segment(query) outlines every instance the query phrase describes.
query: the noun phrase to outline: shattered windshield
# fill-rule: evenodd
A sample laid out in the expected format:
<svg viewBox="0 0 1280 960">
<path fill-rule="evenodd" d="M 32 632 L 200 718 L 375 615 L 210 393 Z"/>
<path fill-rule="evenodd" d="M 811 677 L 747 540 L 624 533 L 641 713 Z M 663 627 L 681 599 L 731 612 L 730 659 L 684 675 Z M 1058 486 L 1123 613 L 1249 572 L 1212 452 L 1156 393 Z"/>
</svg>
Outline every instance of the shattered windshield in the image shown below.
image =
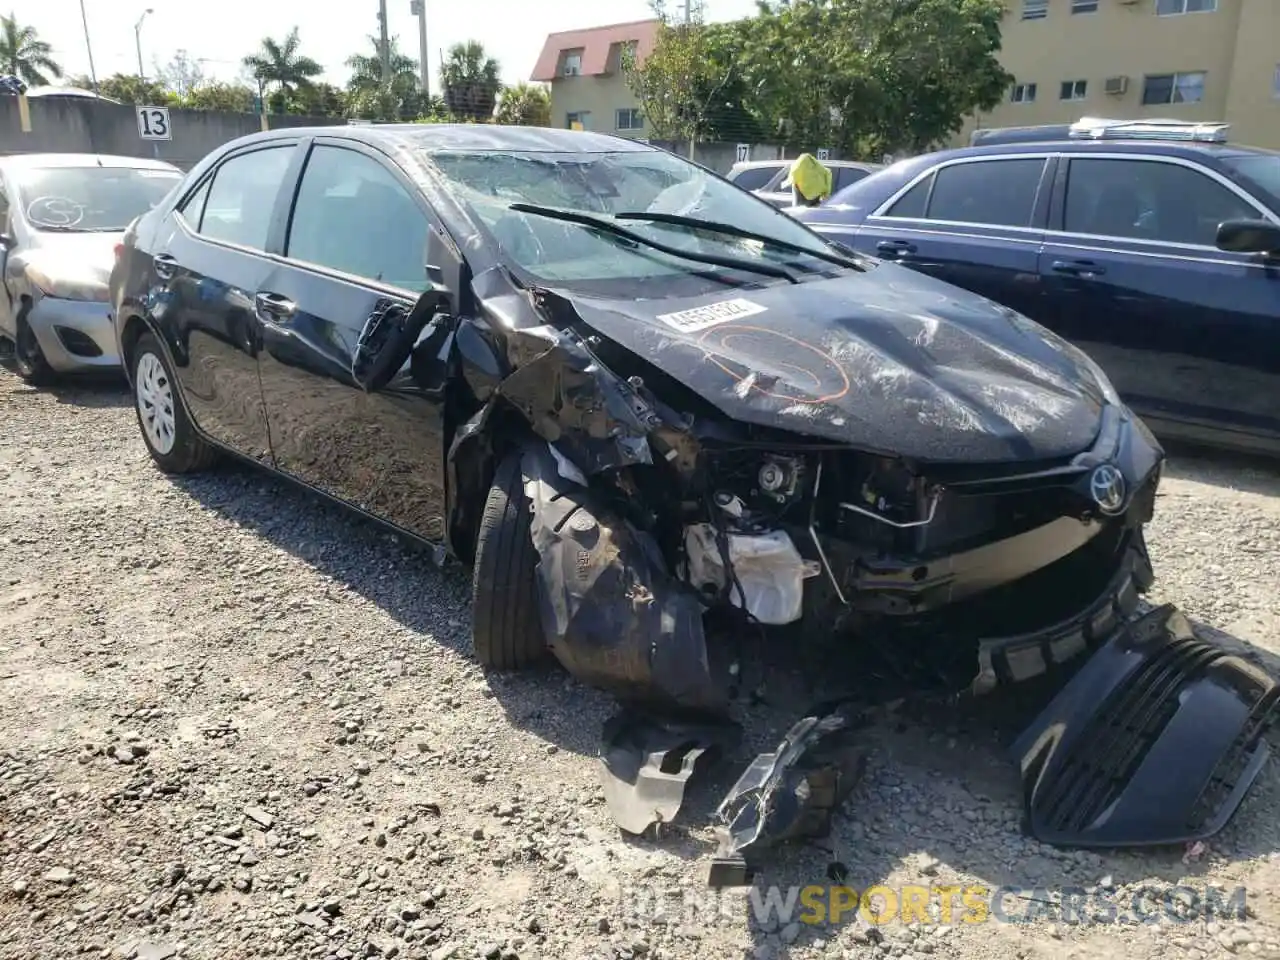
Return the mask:
<svg viewBox="0 0 1280 960">
<path fill-rule="evenodd" d="M 131 221 L 156 205 L 181 179 L 179 172 L 152 168 L 105 167 L 64 167 L 22 169 L 16 176 L 17 195 L 27 221 L 38 231 L 63 232 L 119 232 L 125 230 Z"/>
<path fill-rule="evenodd" d="M 803 261 L 809 273 L 830 273 L 841 268 L 814 258 L 831 256 L 832 248 L 798 222 L 697 166 L 665 152 L 655 150 L 608 153 L 434 153 L 429 160 L 486 227 L 506 257 L 538 279 L 569 286 L 585 283 L 597 293 L 635 294 L 638 281 L 691 277 L 708 290 L 722 284 L 760 284 L 761 275 L 694 261 L 613 236 L 584 224 L 511 209 L 513 204 L 525 204 L 597 217 L 681 252 L 783 266 Z M 760 241 L 710 229 L 723 224 L 762 236 Z M 677 217 L 681 223 L 645 221 L 644 212 Z M 688 285 L 682 285 L 678 295 L 688 295 Z M 706 230 L 687 220 L 706 222 Z M 646 296 L 659 295 L 646 285 Z"/>
</svg>

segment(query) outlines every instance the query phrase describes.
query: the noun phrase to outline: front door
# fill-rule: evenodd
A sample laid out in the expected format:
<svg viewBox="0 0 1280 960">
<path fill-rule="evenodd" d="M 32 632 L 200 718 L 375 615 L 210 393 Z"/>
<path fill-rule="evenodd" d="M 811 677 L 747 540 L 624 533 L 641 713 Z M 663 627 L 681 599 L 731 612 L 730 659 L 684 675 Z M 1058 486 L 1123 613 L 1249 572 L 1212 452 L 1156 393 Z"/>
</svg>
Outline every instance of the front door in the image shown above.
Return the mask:
<svg viewBox="0 0 1280 960">
<path fill-rule="evenodd" d="M 385 388 L 366 394 L 351 375 L 357 341 L 367 321 L 376 310 L 411 306 L 426 287 L 425 255 L 429 218 L 427 206 L 388 157 L 352 142 L 316 140 L 306 161 L 291 217 L 284 263 L 265 277 L 255 292 L 263 348 L 259 356 L 263 392 L 277 467 L 300 480 L 425 540 L 442 539 L 445 492 L 443 394 L 411 377 L 408 362 Z"/>
<path fill-rule="evenodd" d="M 898 263 L 1002 303 L 1036 320 L 1043 307 L 1038 260 L 1054 158 L 1041 155 L 971 159 L 939 165 L 867 218 L 858 232 L 854 246 L 860 251 Z"/>
<path fill-rule="evenodd" d="M 258 329 L 253 298 L 276 267 L 266 253 L 272 249 L 272 221 L 290 165 L 298 150 L 292 141 L 237 153 L 223 161 L 162 227 L 152 247 L 155 282 L 153 313 L 174 355 L 177 378 L 188 410 L 198 427 L 211 438 L 252 459 L 268 464 L 273 460 L 258 374 Z"/>
<path fill-rule="evenodd" d="M 1175 425 L 1191 435 L 1210 428 L 1280 438 L 1280 353 L 1273 349 L 1280 312 L 1280 270 L 1251 255 L 1224 252 L 1215 247 L 1216 227 L 1227 219 L 1266 217 L 1261 208 L 1240 190 L 1201 166 L 1174 158 L 1089 156 L 1071 157 L 1053 214 L 1055 230 L 1048 232 L 1039 269 L 1055 313 L 1048 325 L 1086 350 L 1105 369 L 1121 394 L 1144 418 Z"/>
</svg>

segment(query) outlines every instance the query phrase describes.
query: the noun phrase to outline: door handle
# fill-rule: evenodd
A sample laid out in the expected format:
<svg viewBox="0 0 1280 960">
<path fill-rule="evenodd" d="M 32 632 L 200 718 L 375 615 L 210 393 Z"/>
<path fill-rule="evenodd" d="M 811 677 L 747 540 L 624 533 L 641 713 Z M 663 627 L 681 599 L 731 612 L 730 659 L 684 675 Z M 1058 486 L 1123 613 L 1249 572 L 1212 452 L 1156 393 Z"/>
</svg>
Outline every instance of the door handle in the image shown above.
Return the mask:
<svg viewBox="0 0 1280 960">
<path fill-rule="evenodd" d="M 177 262 L 173 256 L 166 254 L 158 254 L 153 257 L 153 265 L 156 276 L 163 280 L 171 280 L 176 272 Z"/>
<path fill-rule="evenodd" d="M 901 256 L 916 253 L 916 246 L 908 241 L 900 240 L 882 241 L 878 243 L 876 249 L 880 254 L 888 256 Z"/>
<path fill-rule="evenodd" d="M 285 322 L 296 312 L 296 304 L 291 300 L 279 294 L 268 292 L 258 292 L 254 299 L 255 309 L 259 317 L 269 322 L 280 323 Z"/>
<path fill-rule="evenodd" d="M 1106 269 L 1093 261 L 1083 260 L 1054 260 L 1051 265 L 1052 272 L 1084 278 L 1090 278 L 1100 276 L 1106 273 Z"/>
</svg>

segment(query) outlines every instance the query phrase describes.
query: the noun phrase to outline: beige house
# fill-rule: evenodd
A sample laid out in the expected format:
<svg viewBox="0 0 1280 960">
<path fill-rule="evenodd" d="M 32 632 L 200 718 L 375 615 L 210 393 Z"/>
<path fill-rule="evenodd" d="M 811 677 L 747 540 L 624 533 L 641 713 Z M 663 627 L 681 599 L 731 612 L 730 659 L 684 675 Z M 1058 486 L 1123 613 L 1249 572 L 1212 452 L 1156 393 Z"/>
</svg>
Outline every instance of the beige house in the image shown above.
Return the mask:
<svg viewBox="0 0 1280 960">
<path fill-rule="evenodd" d="M 969 123 L 956 141 L 965 143 L 972 128 L 1068 122 L 1087 116 L 1121 119 L 1162 118 L 1228 122 L 1232 141 L 1280 150 L 1280 0 L 1007 0 L 1009 9 L 1003 28 L 1002 64 L 1017 78 L 1003 103 Z"/>
<path fill-rule="evenodd" d="M 651 52 L 657 37 L 659 21 L 652 19 L 552 34 L 548 36 L 531 77 L 532 81 L 550 84 L 552 126 L 589 130 L 639 138 L 648 137 L 643 115 L 636 98 L 629 88 L 622 70 L 624 51 L 632 48 L 640 61 Z"/>
</svg>

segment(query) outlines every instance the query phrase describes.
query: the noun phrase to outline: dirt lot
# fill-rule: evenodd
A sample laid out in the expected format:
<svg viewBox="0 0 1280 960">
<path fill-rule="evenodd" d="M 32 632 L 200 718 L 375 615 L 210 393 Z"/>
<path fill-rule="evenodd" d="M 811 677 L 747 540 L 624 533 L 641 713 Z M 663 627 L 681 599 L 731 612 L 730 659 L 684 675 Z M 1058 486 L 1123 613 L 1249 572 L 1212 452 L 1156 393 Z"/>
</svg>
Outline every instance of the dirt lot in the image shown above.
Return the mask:
<svg viewBox="0 0 1280 960">
<path fill-rule="evenodd" d="M 747 901 L 727 898 L 716 913 L 704 887 L 710 812 L 738 765 L 691 789 L 682 816 L 657 839 L 627 840 L 611 824 L 598 787 L 595 750 L 612 702 L 555 671 L 486 680 L 468 655 L 466 578 L 274 480 L 234 467 L 176 483 L 151 468 L 122 387 L 33 392 L 0 370 L 0 957 L 213 957 L 642 958 L 835 957 L 1194 957 L 1223 954 L 1280 955 L 1280 763 L 1272 763 L 1238 818 L 1206 851 L 1105 855 L 1057 852 L 1024 837 L 1000 718 L 936 707 L 909 707 L 878 720 L 868 778 L 851 799 L 831 852 L 811 847 L 781 855 L 761 884 L 823 884 L 833 857 L 848 866 L 848 885 L 1022 887 L 988 923 L 958 906 L 947 922 L 803 924 L 799 915 L 748 918 Z M 1180 458 L 1172 465 L 1151 536 L 1159 580 L 1154 601 L 1173 600 L 1215 637 L 1239 643 L 1274 670 L 1280 665 L 1280 472 L 1264 465 Z M 1175 922 L 1152 904 L 1158 923 L 1123 923 L 1142 884 L 1161 891 L 1247 888 L 1247 917 Z M 1031 894 L 1068 887 L 1120 906 L 1117 922 L 1074 923 Z M 796 712 L 782 694 L 754 715 L 741 758 L 776 741 Z"/>
</svg>

